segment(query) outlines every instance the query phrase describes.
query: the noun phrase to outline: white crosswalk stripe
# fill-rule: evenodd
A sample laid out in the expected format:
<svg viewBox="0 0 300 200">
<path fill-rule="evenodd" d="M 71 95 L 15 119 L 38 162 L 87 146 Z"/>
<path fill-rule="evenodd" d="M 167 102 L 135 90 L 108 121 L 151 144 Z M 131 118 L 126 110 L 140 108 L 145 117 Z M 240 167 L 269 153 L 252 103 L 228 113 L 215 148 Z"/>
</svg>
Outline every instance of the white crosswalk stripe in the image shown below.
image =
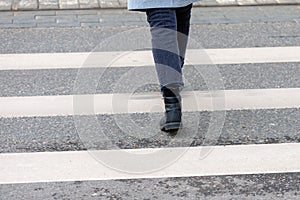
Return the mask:
<svg viewBox="0 0 300 200">
<path fill-rule="evenodd" d="M 126 179 L 174 177 L 203 176 L 272 173 L 279 173 L 300 172 L 300 143 L 295 143 L 285 144 L 271 144 L 199 147 L 188 148 L 180 158 L 170 166 L 156 172 L 139 174 L 122 173 L 103 165 L 91 157 L 89 151 L 51 152 L 27 153 L 0 153 L 0 184 L 70 181 Z M 160 93 L 146 93 L 133 95 L 127 94 L 108 94 L 80 95 L 34 96 L 0 97 L 0 118 L 39 117 L 101 114 L 140 113 L 163 112 L 163 105 Z M 300 88 L 275 88 L 261 89 L 247 89 L 216 91 L 192 91 L 183 93 L 183 111 L 242 110 L 273 109 L 280 109 L 287 108 L 296 109 L 300 108 Z M 0 55 L 0 72 L 4 70 L 75 69 L 84 66 L 105 68 L 111 59 L 119 55 L 119 59 L 112 63 L 108 67 L 130 67 L 149 66 L 153 64 L 150 51 L 143 52 L 98 52 L 89 57 L 91 53 L 81 53 L 7 54 Z M 300 47 L 276 47 L 192 50 L 187 51 L 187 64 L 227 64 L 300 62 Z M 183 151 L 182 146 L 172 148 L 165 148 L 117 150 L 107 150 L 97 151 L 98 155 L 120 158 L 120 152 L 129 152 L 133 154 L 148 154 L 154 151 L 170 152 Z M 94 112 L 82 110 L 81 113 L 74 112 L 74 99 L 88 98 L 93 100 Z M 123 100 L 130 96 L 126 109 L 117 106 L 113 103 L 114 99 Z M 213 148 L 212 153 L 204 159 L 199 159 L 198 153 L 205 148 Z M 215 108 L 212 101 L 220 99 L 221 104 Z M 119 159 L 121 164 L 126 165 L 126 160 Z M 152 110 L 153 106 L 160 109 Z M 197 104 L 192 103 L 195 99 Z"/>
<path fill-rule="evenodd" d="M 163 112 L 163 102 L 159 93 L 150 93 L 133 95 L 119 93 L 121 94 L 106 94 L 84 95 L 47 96 L 19 97 L 4 97 L 0 98 L 0 117 L 19 117 L 42 116 L 53 116 L 78 115 L 107 114 L 141 113 L 150 112 Z M 296 108 L 300 108 L 300 88 L 287 88 L 283 89 L 258 89 L 236 90 L 212 91 L 204 91 L 182 92 L 183 102 L 183 111 L 203 111 L 226 110 L 264 109 Z M 84 109 L 74 109 L 75 104 L 79 102 L 88 102 L 89 98 L 93 100 L 93 104 L 94 110 Z M 215 101 L 220 101 L 220 104 L 217 106 L 212 103 Z M 152 107 L 161 108 L 153 110 Z M 125 105 L 125 107 L 119 105 Z"/>
<path fill-rule="evenodd" d="M 169 166 L 163 166 L 160 170 L 150 173 L 143 173 L 137 174 L 125 171 L 121 172 L 110 167 L 95 160 L 93 156 L 87 151 L 63 152 L 25 153 L 12 154 L 0 154 L 0 162 L 2 163 L 0 167 L 0 184 L 43 182 L 49 182 L 95 180 L 128 179 L 145 178 L 179 177 L 194 176 L 232 175 L 239 174 L 274 173 L 300 172 L 300 144 L 270 144 L 266 145 L 248 145 L 203 147 L 179 148 L 148 149 L 116 150 L 109 150 L 93 152 L 100 158 L 109 157 L 116 159 L 121 167 L 129 161 L 124 158 L 124 152 L 132 155 L 137 154 L 150 154 L 156 151 L 160 151 L 161 155 L 171 155 L 175 152 L 182 152 L 182 156 Z M 213 147 L 212 153 L 205 158 L 200 159 L 200 152 Z M 140 160 L 147 165 L 151 165 L 152 160 Z"/>
<path fill-rule="evenodd" d="M 82 52 L 76 53 L 47 53 L 25 54 L 0 54 L 0 70 L 15 70 L 38 69 L 60 69 L 88 67 L 127 67 L 131 66 L 136 67 L 153 65 L 153 59 L 150 51 L 135 51 L 131 52 L 98 52 L 86 53 Z M 194 65 L 205 64 L 234 64 L 257 63 L 267 63 L 290 62 L 300 62 L 300 46 L 293 46 L 291 47 L 272 47 L 250 48 L 211 49 L 199 49 L 201 50 L 193 49 L 187 51 L 186 62 L 188 64 Z"/>
</svg>

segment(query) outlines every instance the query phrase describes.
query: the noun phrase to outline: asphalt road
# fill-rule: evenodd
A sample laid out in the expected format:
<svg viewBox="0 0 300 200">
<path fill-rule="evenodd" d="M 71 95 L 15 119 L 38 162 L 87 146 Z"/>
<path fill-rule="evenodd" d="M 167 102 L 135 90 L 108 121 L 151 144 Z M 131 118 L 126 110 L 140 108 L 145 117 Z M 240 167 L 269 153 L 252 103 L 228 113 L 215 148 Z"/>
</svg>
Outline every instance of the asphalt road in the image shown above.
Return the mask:
<svg viewBox="0 0 300 200">
<path fill-rule="evenodd" d="M 102 42 L 120 32 L 125 31 L 130 31 L 142 27 L 132 26 L 128 27 L 124 26 L 118 27 L 101 27 L 97 28 L 85 27 L 64 28 L 60 27 L 52 28 L 40 28 L 4 29 L 0 29 L 0 53 L 13 53 L 64 52 L 87 52 L 92 51 Z M 278 46 L 296 46 L 300 43 L 299 24 L 293 21 L 286 22 L 273 22 L 241 23 L 227 24 L 221 23 L 193 25 L 191 28 L 191 38 L 197 40 L 203 48 L 225 48 Z"/>
<path fill-rule="evenodd" d="M 168 178 L 94 181 L 83 181 L 5 184 L 0 184 L 0 199 L 229 199 L 300 199 L 300 172 L 293 173 L 281 173 L 238 175 Z M 300 143 L 300 108 L 286 108 L 284 109 L 234 110 L 226 112 L 225 123 L 220 136 L 217 141 L 206 135 L 210 118 L 212 112 L 200 112 L 200 119 L 197 131 L 192 138 L 182 138 L 174 143 L 174 138 L 159 131 L 152 137 L 143 139 L 129 136 L 117 126 L 112 115 L 97 115 L 102 132 L 108 133 L 109 138 L 120 148 L 129 149 L 166 147 L 171 143 L 176 146 L 188 145 L 192 146 L 211 145 L 236 145 L 282 143 Z M 278 10 L 278 17 L 271 20 L 267 14 L 258 16 L 251 22 L 244 20 L 248 17 L 241 13 L 231 14 L 232 19 L 226 22 L 221 18 L 210 16 L 211 22 L 197 23 L 197 19 L 203 17 L 195 11 L 191 33 L 191 37 L 197 40 L 203 48 L 228 48 L 300 46 L 300 25 L 294 10 L 283 19 Z M 0 54 L 31 53 L 90 52 L 101 42 L 122 31 L 127 31 L 139 27 L 145 27 L 139 22 L 133 22 L 120 26 L 86 27 L 19 28 L 0 29 Z M 92 143 L 83 145 L 71 116 L 44 117 L 37 116 L 33 117 L 0 118 L 0 153 L 48 152 L 85 150 L 96 146 Z M 300 66 L 298 62 L 285 63 L 225 64 L 216 65 L 223 79 L 225 89 L 257 89 L 280 88 L 300 88 Z M 74 95 L 73 88 L 78 69 L 50 69 L 48 70 L 0 70 L 0 97 L 60 95 Z M 97 93 L 112 93 L 114 83 L 127 71 L 132 68 L 132 67 L 108 69 L 105 73 L 105 79 L 98 81 Z M 207 88 L 204 81 L 192 71 L 190 66 L 186 66 L 184 70 L 185 75 L 192 84 L 192 90 L 203 90 Z M 148 123 L 149 119 L 159 114 L 130 114 L 136 123 L 142 126 Z M 157 91 L 158 85 L 151 85 L 141 88 L 142 92 Z M 186 113 L 186 123 L 193 122 L 193 113 Z M 256 13 L 260 7 L 249 7 L 248 13 Z M 104 143 L 98 145 L 95 149 L 109 149 Z M 116 13 L 106 11 L 107 17 L 111 14 L 115 19 Z M 95 69 L 88 69 L 92 78 Z M 219 10 L 212 10 L 218 15 Z M 124 92 L 131 91 L 128 87 Z"/>
</svg>

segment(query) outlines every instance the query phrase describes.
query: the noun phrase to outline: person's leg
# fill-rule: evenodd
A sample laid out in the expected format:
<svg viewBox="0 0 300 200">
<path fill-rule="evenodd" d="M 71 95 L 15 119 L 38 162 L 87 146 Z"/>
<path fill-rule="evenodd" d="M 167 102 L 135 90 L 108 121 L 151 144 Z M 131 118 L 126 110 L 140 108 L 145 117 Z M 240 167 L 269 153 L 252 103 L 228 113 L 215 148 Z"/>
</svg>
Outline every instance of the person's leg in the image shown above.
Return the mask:
<svg viewBox="0 0 300 200">
<path fill-rule="evenodd" d="M 177 26 L 178 36 L 178 43 L 179 53 L 181 61 L 181 67 L 183 67 L 184 63 L 184 59 L 185 57 L 188 39 L 190 27 L 190 22 L 191 14 L 192 4 L 189 5 L 185 7 L 179 8 L 176 9 Z"/>
<path fill-rule="evenodd" d="M 182 76 L 181 66 L 181 62 L 179 54 L 177 35 L 177 28 L 176 9 L 151 9 L 146 11 L 149 24 L 151 28 L 152 44 L 152 50 L 159 81 L 164 99 L 165 107 L 165 117 L 161 121 L 160 125 L 162 131 L 175 131 L 179 129 L 181 125 L 181 98 L 179 93 L 180 89 L 183 85 Z"/>
<path fill-rule="evenodd" d="M 162 8 L 164 9 L 157 8 L 159 9 L 150 9 L 146 11 L 147 15 L 147 19 L 149 24 L 151 28 L 152 44 L 152 51 L 155 63 L 157 73 L 161 88 L 162 89 L 167 86 L 171 84 L 178 84 L 179 87 L 183 86 L 181 64 L 179 53 L 177 35 L 177 27 L 176 10 L 172 9 Z"/>
</svg>

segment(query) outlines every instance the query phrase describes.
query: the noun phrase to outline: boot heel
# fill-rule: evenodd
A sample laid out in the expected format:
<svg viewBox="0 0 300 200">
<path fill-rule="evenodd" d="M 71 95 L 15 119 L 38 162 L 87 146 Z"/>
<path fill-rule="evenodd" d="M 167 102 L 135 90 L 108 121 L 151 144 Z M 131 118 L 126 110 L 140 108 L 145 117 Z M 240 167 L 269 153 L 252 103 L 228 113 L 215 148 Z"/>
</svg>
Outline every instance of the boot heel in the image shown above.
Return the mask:
<svg viewBox="0 0 300 200">
<path fill-rule="evenodd" d="M 182 125 L 182 123 L 178 122 L 171 122 L 173 123 L 168 123 L 163 125 L 162 127 L 161 125 L 161 130 L 167 132 L 176 131 L 180 129 Z"/>
<path fill-rule="evenodd" d="M 181 97 L 179 93 L 179 87 L 173 87 L 172 89 L 168 88 L 164 88 L 163 90 L 163 94 L 165 107 L 165 116 L 161 119 L 160 123 L 160 127 L 162 131 L 168 132 L 177 131 L 181 126 L 181 115 L 182 117 L 181 108 Z"/>
</svg>

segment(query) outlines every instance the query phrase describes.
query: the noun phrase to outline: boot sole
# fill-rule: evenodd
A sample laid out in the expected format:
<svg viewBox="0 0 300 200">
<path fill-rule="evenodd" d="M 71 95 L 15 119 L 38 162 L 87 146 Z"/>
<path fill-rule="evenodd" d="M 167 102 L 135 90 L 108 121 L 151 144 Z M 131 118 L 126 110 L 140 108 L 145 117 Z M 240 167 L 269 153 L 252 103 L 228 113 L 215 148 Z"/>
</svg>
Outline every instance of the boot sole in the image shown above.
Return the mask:
<svg viewBox="0 0 300 200">
<path fill-rule="evenodd" d="M 181 128 L 182 124 L 183 123 L 177 122 L 171 122 L 173 123 L 168 123 L 161 127 L 161 130 L 166 132 L 170 132 L 179 130 Z"/>
</svg>

